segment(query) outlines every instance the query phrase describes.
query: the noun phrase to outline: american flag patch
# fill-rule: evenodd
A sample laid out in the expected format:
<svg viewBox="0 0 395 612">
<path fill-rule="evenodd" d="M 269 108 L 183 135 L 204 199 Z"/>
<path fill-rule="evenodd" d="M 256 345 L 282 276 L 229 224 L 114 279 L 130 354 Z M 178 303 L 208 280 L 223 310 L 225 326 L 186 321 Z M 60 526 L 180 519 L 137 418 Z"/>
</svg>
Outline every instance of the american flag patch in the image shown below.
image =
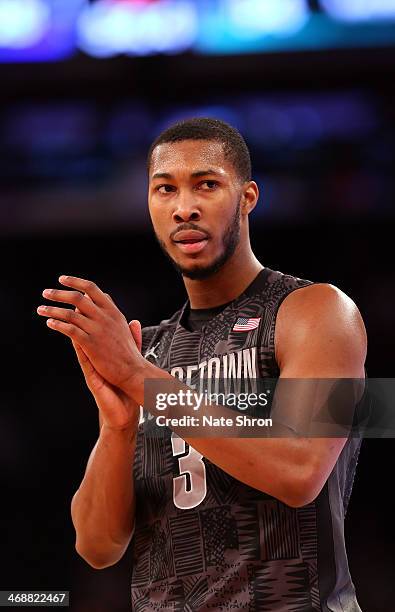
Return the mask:
<svg viewBox="0 0 395 612">
<path fill-rule="evenodd" d="M 240 332 L 244 332 L 252 330 L 257 328 L 261 319 L 260 317 L 258 318 L 249 318 L 241 317 L 239 318 L 238 318 L 233 328 L 232 327 L 232 331 Z"/>
</svg>

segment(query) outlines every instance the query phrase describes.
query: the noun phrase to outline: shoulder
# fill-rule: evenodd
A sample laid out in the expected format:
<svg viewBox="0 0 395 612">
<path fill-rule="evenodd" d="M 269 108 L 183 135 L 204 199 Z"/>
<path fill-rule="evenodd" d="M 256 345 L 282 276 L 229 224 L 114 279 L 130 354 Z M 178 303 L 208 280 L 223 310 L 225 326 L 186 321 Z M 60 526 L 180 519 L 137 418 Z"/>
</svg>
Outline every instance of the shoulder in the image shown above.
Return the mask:
<svg viewBox="0 0 395 612">
<path fill-rule="evenodd" d="M 313 283 L 306 286 L 299 287 L 285 298 L 280 306 L 278 314 L 279 319 L 285 322 L 290 318 L 297 317 L 300 322 L 304 321 L 309 322 L 322 317 L 323 315 L 327 316 L 331 319 L 336 318 L 352 317 L 360 313 L 353 300 L 346 294 L 334 285 L 326 283 Z"/>
<path fill-rule="evenodd" d="M 275 334 L 276 358 L 280 368 L 290 356 L 295 357 L 299 351 L 304 351 L 306 359 L 310 355 L 317 359 L 319 354 L 322 356 L 320 360 L 324 359 L 323 353 L 330 355 L 338 353 L 340 361 L 342 356 L 348 354 L 351 361 L 364 361 L 366 354 L 366 330 L 360 312 L 352 299 L 338 288 L 331 284 L 321 283 L 316 283 L 298 289 L 287 296 L 279 307 Z M 354 376 L 350 373 L 345 376 Z"/>
</svg>

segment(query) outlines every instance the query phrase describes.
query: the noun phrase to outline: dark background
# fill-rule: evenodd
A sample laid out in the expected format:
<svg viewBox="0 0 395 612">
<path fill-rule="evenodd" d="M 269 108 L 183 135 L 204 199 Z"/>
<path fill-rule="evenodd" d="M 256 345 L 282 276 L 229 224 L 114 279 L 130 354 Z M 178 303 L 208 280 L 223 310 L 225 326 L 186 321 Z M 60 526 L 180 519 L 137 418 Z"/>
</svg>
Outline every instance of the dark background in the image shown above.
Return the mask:
<svg viewBox="0 0 395 612">
<path fill-rule="evenodd" d="M 2 540 L 1 589 L 70 589 L 75 612 L 122 612 L 129 609 L 130 560 L 127 553 L 118 566 L 99 571 L 91 569 L 74 551 L 74 533 L 69 512 L 71 498 L 82 478 L 88 456 L 98 434 L 97 413 L 67 339 L 52 332 L 36 314 L 43 288 L 55 286 L 60 273 L 92 278 L 113 297 L 128 319 L 139 318 L 144 326 L 168 317 L 185 299 L 182 282 L 160 252 L 153 237 L 146 211 L 144 160 L 149 143 L 164 126 L 181 116 L 206 115 L 226 119 L 241 129 L 251 149 L 255 174 L 261 189 L 261 203 L 250 219 L 253 248 L 263 265 L 304 278 L 333 283 L 353 298 L 365 319 L 369 343 L 367 370 L 370 377 L 393 377 L 393 307 L 395 295 L 393 270 L 395 125 L 394 48 L 239 56 L 241 57 L 201 57 L 186 54 L 180 57 L 120 58 L 98 61 L 82 55 L 56 64 L 0 65 L 1 92 L 0 121 L 1 328 L 2 356 L 0 447 L 2 497 L 1 512 Z M 346 538 L 350 568 L 363 612 L 386 612 L 394 609 L 394 529 L 392 495 L 393 440 L 364 440 L 346 523 Z"/>
</svg>

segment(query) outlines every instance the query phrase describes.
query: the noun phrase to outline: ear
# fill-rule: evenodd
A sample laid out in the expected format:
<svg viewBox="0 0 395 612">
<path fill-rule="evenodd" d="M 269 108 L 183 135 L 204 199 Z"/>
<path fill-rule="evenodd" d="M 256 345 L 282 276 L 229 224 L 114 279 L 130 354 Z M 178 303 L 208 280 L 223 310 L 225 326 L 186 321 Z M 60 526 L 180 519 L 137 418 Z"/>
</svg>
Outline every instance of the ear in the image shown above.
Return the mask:
<svg viewBox="0 0 395 612">
<path fill-rule="evenodd" d="M 242 188 L 241 207 L 242 214 L 248 215 L 255 207 L 257 203 L 259 196 L 259 190 L 258 186 L 255 181 L 250 181 L 243 184 Z"/>
</svg>

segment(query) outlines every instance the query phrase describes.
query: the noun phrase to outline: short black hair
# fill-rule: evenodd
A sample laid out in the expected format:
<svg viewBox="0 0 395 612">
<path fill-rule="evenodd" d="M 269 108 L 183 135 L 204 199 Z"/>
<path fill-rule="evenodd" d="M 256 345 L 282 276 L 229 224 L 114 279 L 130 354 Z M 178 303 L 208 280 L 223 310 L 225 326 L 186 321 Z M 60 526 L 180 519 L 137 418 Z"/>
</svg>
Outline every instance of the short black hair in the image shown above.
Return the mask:
<svg viewBox="0 0 395 612">
<path fill-rule="evenodd" d="M 239 177 L 243 182 L 251 180 L 251 160 L 249 150 L 244 139 L 238 130 L 227 123 L 217 119 L 202 117 L 195 117 L 175 123 L 160 134 L 151 145 L 147 157 L 147 169 L 150 169 L 152 154 L 154 150 L 158 145 L 166 143 L 173 143 L 188 140 L 196 140 L 215 141 L 221 143 L 223 147 L 225 158 L 231 161 Z"/>
</svg>

